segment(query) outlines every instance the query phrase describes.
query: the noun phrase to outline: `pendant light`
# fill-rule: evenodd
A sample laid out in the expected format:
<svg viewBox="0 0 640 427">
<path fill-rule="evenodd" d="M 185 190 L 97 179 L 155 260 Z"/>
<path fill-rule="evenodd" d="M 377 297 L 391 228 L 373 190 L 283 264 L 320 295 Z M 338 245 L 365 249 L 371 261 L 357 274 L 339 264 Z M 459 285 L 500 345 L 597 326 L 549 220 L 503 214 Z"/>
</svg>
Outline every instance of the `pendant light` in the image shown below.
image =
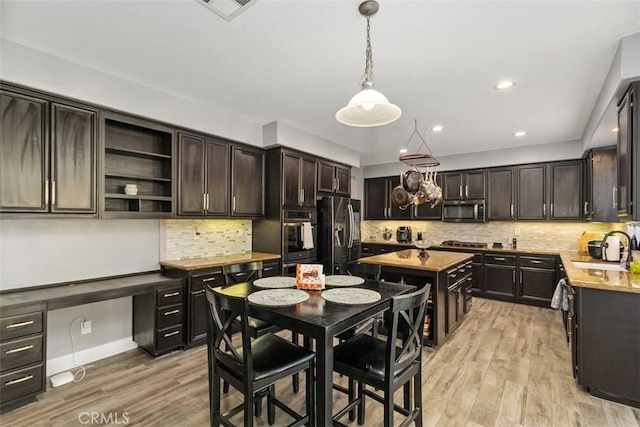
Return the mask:
<svg viewBox="0 0 640 427">
<path fill-rule="evenodd" d="M 362 85 L 362 89 L 350 100 L 348 104 L 337 112 L 335 117 L 337 121 L 348 126 L 359 127 L 372 127 L 384 125 L 391 123 L 398 119 L 401 115 L 401 109 L 397 106 L 389 102 L 383 94 L 376 90 L 373 80 L 373 68 L 372 51 L 370 39 L 370 17 L 376 14 L 379 8 L 377 1 L 373 0 L 366 0 L 360 4 L 359 9 L 360 14 L 366 17 L 367 23 L 366 31 L 367 35 L 366 40 L 366 62 Z"/>
</svg>

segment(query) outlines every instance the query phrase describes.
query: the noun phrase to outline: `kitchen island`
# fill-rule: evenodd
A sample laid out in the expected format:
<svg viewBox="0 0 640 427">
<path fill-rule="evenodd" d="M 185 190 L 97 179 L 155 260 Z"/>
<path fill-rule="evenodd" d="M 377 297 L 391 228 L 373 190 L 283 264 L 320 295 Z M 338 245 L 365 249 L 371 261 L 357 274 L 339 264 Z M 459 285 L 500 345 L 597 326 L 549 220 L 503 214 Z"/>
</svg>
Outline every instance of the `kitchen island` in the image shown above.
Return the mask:
<svg viewBox="0 0 640 427">
<path fill-rule="evenodd" d="M 620 264 L 594 261 L 591 257 L 575 252 L 561 252 L 560 256 L 570 285 L 568 299 L 567 333 L 572 352 L 572 368 L 574 376 L 592 395 L 640 408 L 640 274 L 632 274 L 628 271 L 616 268 Z M 575 265 L 574 262 L 589 263 Z"/>
<path fill-rule="evenodd" d="M 409 284 L 417 286 L 423 286 L 427 283 L 431 284 L 431 296 L 428 302 L 424 340 L 425 344 L 434 347 L 441 346 L 457 328 L 471 308 L 471 291 L 473 279 L 471 262 L 473 254 L 469 253 L 451 252 L 432 250 L 427 251 L 429 257 L 419 257 L 420 251 L 416 249 L 407 249 L 399 251 L 372 256 L 359 259 L 360 263 L 378 265 L 382 266 L 382 279 L 389 281 Z"/>
</svg>

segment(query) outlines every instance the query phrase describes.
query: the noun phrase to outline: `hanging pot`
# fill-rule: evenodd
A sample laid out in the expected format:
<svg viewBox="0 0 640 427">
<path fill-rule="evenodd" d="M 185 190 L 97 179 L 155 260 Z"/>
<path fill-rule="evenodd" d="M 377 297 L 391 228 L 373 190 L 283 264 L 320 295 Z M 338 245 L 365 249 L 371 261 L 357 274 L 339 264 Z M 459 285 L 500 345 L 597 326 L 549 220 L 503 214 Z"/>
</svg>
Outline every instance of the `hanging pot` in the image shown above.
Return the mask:
<svg viewBox="0 0 640 427">
<path fill-rule="evenodd" d="M 406 208 L 411 202 L 411 195 L 407 192 L 403 186 L 396 186 L 392 191 L 391 195 L 392 201 L 395 205 L 401 208 Z"/>
<path fill-rule="evenodd" d="M 424 177 L 422 173 L 416 170 L 410 170 L 404 173 L 403 179 L 403 183 L 404 189 L 410 193 L 416 193 L 419 189 L 420 184 L 424 181 Z"/>
</svg>

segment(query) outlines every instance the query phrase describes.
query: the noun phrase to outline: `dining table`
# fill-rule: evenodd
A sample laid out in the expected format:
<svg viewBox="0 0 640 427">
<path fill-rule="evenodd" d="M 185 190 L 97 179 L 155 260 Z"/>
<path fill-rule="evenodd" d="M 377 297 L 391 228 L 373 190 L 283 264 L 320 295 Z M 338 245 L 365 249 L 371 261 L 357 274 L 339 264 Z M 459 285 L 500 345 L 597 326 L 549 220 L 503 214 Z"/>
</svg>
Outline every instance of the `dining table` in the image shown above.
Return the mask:
<svg viewBox="0 0 640 427">
<path fill-rule="evenodd" d="M 336 288 L 329 286 L 324 290 L 315 291 L 306 290 L 308 297 L 305 301 L 287 305 L 267 305 L 251 303 L 250 294 L 260 291 L 266 296 L 269 291 L 254 285 L 253 281 L 227 286 L 215 287 L 212 291 L 231 296 L 249 298 L 248 315 L 269 322 L 284 329 L 303 335 L 306 345 L 310 345 L 311 340 L 315 340 L 316 364 L 315 387 L 315 419 L 312 425 L 321 426 L 332 426 L 333 378 L 333 351 L 334 339 L 337 335 L 390 308 L 392 297 L 416 290 L 415 286 L 374 280 L 363 280 L 361 284 L 343 289 L 342 297 L 349 294 L 354 297 L 352 301 L 332 302 L 326 293 L 325 298 L 322 293 Z M 370 292 L 379 293 L 379 298 L 374 301 L 358 297 L 358 292 Z M 272 289 L 274 296 L 283 289 Z"/>
</svg>

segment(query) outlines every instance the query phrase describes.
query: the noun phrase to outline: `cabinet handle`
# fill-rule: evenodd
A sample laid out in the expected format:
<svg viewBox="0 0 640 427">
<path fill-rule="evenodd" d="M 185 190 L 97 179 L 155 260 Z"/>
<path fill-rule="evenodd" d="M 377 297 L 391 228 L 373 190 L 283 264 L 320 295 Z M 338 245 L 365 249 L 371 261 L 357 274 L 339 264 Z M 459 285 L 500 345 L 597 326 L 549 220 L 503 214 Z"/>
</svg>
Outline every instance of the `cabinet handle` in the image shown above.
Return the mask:
<svg viewBox="0 0 640 427">
<path fill-rule="evenodd" d="M 232 199 L 232 212 L 235 212 L 236 210 L 236 196 L 233 196 Z"/>
<path fill-rule="evenodd" d="M 25 381 L 27 381 L 33 378 L 33 375 L 29 375 L 24 377 L 10 381 L 6 382 L 5 385 L 6 386 L 12 385 L 24 382 Z"/>
<path fill-rule="evenodd" d="M 56 203 L 56 182 L 54 181 L 52 181 L 51 188 L 51 203 L 54 207 Z"/>
<path fill-rule="evenodd" d="M 463 198 L 463 194 L 462 185 L 460 185 L 459 190 L 459 195 L 461 199 Z"/>
<path fill-rule="evenodd" d="M 216 276 L 202 279 L 202 282 L 208 282 L 216 280 Z"/>
<path fill-rule="evenodd" d="M 48 205 L 49 203 L 49 181 L 47 180 L 45 180 L 45 205 Z"/>
<path fill-rule="evenodd" d="M 206 291 L 203 289 L 195 292 L 193 292 L 193 295 L 197 295 L 202 294 Z"/>
<path fill-rule="evenodd" d="M 514 269 L 512 272 L 512 281 L 514 284 L 516 280 L 515 276 L 515 272 L 516 273 Z"/>
<path fill-rule="evenodd" d="M 178 296 L 179 294 L 179 292 L 171 292 L 173 293 L 164 294 L 164 296 L 165 298 L 174 296 Z"/>
<path fill-rule="evenodd" d="M 335 178 L 336 185 L 335 188 L 336 186 L 336 191 L 339 191 L 340 189 L 340 182 L 338 178 Z"/>
<path fill-rule="evenodd" d="M 550 209 L 551 215 L 553 218 L 554 212 L 554 204 L 552 203 L 550 205 Z"/>
<path fill-rule="evenodd" d="M 616 198 L 617 188 L 618 187 L 614 186 L 612 188 L 612 207 L 615 209 L 617 209 L 617 202 Z"/>
<path fill-rule="evenodd" d="M 167 334 L 164 334 L 165 339 L 167 337 L 168 337 L 179 334 L 181 332 L 179 331 L 175 331 Z"/>
<path fill-rule="evenodd" d="M 206 193 L 206 211 L 209 211 L 210 205 L 210 197 L 209 193 Z"/>
<path fill-rule="evenodd" d="M 451 278 L 454 278 L 458 275 L 454 274 L 449 274 L 448 276 Z"/>
<path fill-rule="evenodd" d="M 514 215 L 514 206 L 512 203 L 510 206 L 510 215 L 513 219 Z"/>
<path fill-rule="evenodd" d="M 26 326 L 33 324 L 34 323 L 33 319 L 28 321 L 12 324 L 6 325 L 5 328 L 7 329 L 11 329 Z"/>
<path fill-rule="evenodd" d="M 523 280 L 523 273 L 524 272 L 520 271 L 520 284 L 522 284 Z"/>
<path fill-rule="evenodd" d="M 506 259 L 507 258 L 499 257 L 495 257 L 494 260 L 497 261 L 505 261 Z"/>
<path fill-rule="evenodd" d="M 164 313 L 164 316 L 166 316 L 179 313 L 181 311 L 178 309 L 174 309 L 176 310 L 169 311 Z"/>
<path fill-rule="evenodd" d="M 27 345 L 25 346 L 5 351 L 5 354 L 9 354 L 16 353 L 28 350 L 33 348 L 35 346 L 31 345 Z"/>
<path fill-rule="evenodd" d="M 588 203 L 586 200 L 584 203 L 584 215 L 585 217 L 588 216 Z"/>
<path fill-rule="evenodd" d="M 547 217 L 546 216 L 546 203 L 543 203 L 543 216 Z"/>
<path fill-rule="evenodd" d="M 468 185 L 465 185 L 465 196 L 467 197 L 469 196 L 468 191 Z"/>
<path fill-rule="evenodd" d="M 237 277 L 241 277 L 246 275 L 246 273 L 242 272 L 238 272 L 240 273 L 236 273 L 235 276 Z"/>
<path fill-rule="evenodd" d="M 304 203 L 305 199 L 305 191 L 303 188 L 301 191 L 301 203 Z"/>
<path fill-rule="evenodd" d="M 536 260 L 531 260 L 530 262 L 533 264 L 542 264 L 542 261 Z"/>
<path fill-rule="evenodd" d="M 207 197 L 206 193 L 203 193 L 203 209 L 206 213 L 207 209 Z"/>
<path fill-rule="evenodd" d="M 262 270 L 266 271 L 270 271 L 274 269 L 274 267 L 266 267 Z"/>
</svg>

